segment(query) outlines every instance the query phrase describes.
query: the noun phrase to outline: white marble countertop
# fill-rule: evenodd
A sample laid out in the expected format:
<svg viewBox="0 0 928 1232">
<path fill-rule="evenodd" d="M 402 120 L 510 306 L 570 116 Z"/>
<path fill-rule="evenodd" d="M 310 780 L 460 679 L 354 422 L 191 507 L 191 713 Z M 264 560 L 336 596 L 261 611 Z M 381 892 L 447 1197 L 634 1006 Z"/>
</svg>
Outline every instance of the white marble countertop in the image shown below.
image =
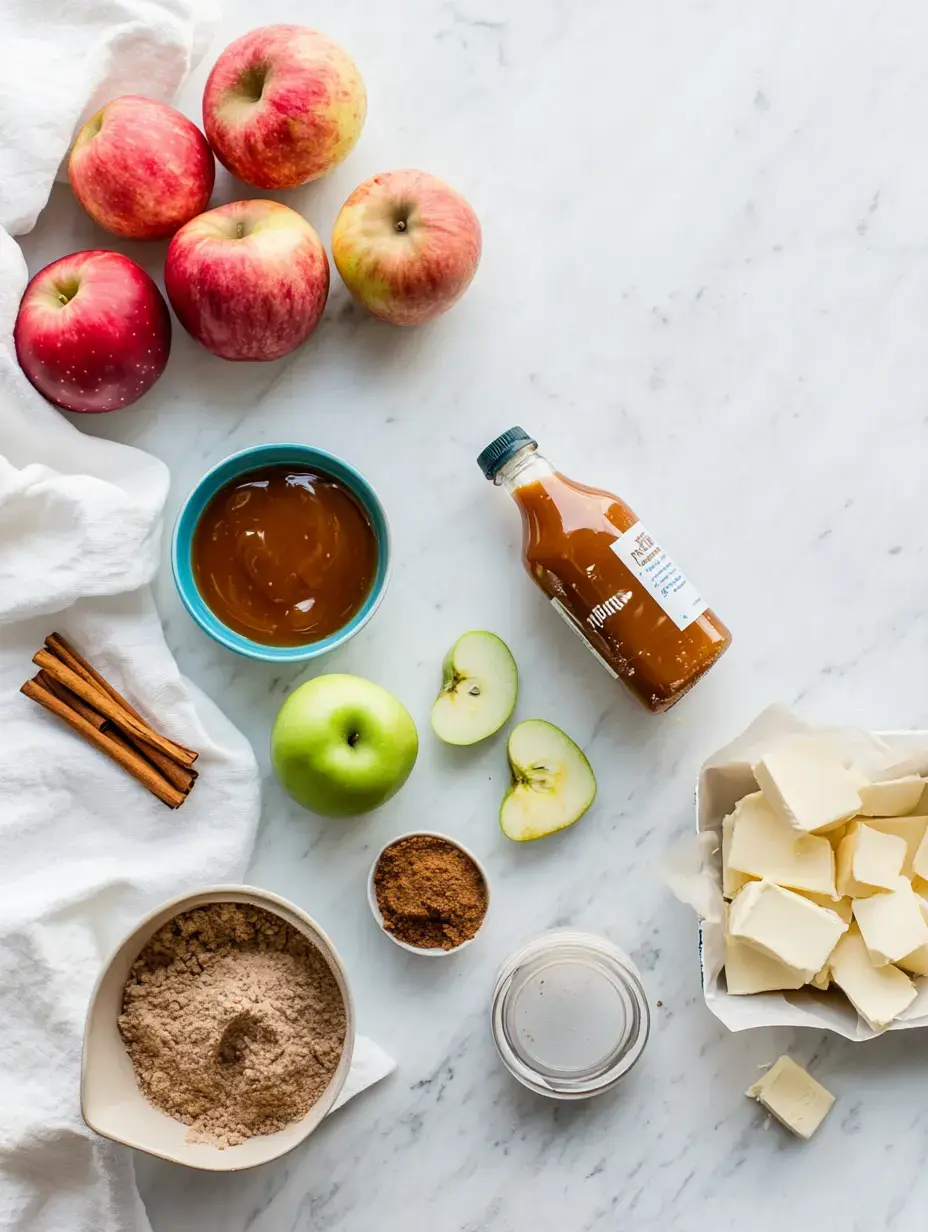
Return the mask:
<svg viewBox="0 0 928 1232">
<path fill-rule="evenodd" d="M 928 724 L 926 332 L 928 328 L 927 12 L 918 1 L 747 5 L 740 0 L 407 0 L 395 5 L 299 0 L 229 1 L 210 56 L 257 21 L 308 20 L 349 47 L 369 84 L 370 116 L 356 153 L 324 182 L 280 197 L 305 212 L 327 241 L 340 202 L 367 174 L 409 164 L 440 174 L 469 197 L 484 222 L 484 264 L 463 303 L 431 327 L 400 333 L 356 311 L 336 277 L 323 325 L 294 357 L 268 366 L 223 364 L 177 330 L 169 372 L 138 409 L 81 424 L 152 451 L 172 466 L 171 517 L 198 475 L 224 455 L 254 442 L 302 438 L 350 458 L 382 492 L 395 528 L 397 566 L 390 594 L 373 624 L 323 666 L 370 676 L 401 696 L 422 726 L 422 753 L 411 783 L 384 810 L 354 824 L 321 821 L 290 804 L 269 775 L 268 729 L 285 693 L 312 671 L 279 671 L 236 658 L 208 641 L 180 608 L 166 564 L 157 589 L 169 641 L 183 667 L 252 738 L 265 771 L 263 824 L 250 878 L 304 905 L 334 937 L 350 971 L 362 1026 L 399 1060 L 398 1074 L 346 1107 L 288 1159 L 247 1174 L 211 1177 L 140 1159 L 139 1179 L 155 1232 L 616 1232 L 737 1229 L 834 1228 L 915 1232 L 928 1205 L 928 1041 L 909 1031 L 859 1045 L 810 1030 L 728 1034 L 701 1003 L 692 914 L 670 899 L 655 870 L 663 850 L 692 824 L 692 788 L 700 761 L 777 698 L 807 717 L 882 728 Z M 522 422 L 565 473 L 618 491 L 655 527 L 735 634 L 731 653 L 669 716 L 652 719 L 626 698 L 553 616 L 519 569 L 517 509 L 476 470 L 478 449 L 512 422 Z M 615 1095 L 562 1107 L 522 1091 L 495 1059 L 486 1010 L 496 968 L 511 949 L 538 930 L 566 922 L 610 935 L 630 950 L 642 968 L 654 1011 L 653 1036 L 641 1065 Z M 599 802 L 576 829 L 523 849 L 501 837 L 495 815 L 507 774 L 501 740 L 465 753 L 440 748 L 426 727 L 442 654 L 459 633 L 474 626 L 494 629 L 511 644 L 523 673 L 519 715 L 551 718 L 583 744 L 600 778 Z M 432 964 L 402 953 L 375 933 L 363 894 L 368 864 L 378 846 L 409 826 L 440 827 L 470 843 L 492 871 L 496 905 L 481 940 L 453 962 Z M 791 1140 L 742 1094 L 764 1064 L 787 1050 L 837 1094 L 837 1107 L 811 1144 Z M 101 239 L 62 186 L 25 246 L 30 268 Z M 159 277 L 163 244 L 123 246 Z M 181 98 L 197 117 L 205 63 Z M 217 195 L 237 195 L 223 175 Z"/>
</svg>

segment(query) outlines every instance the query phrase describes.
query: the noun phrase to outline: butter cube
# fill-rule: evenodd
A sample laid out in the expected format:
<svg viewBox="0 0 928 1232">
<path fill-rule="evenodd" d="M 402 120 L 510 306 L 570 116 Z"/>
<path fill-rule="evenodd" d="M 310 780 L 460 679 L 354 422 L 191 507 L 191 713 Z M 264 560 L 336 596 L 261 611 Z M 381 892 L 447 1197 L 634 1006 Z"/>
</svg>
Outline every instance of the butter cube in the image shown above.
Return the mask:
<svg viewBox="0 0 928 1232">
<path fill-rule="evenodd" d="M 884 1029 L 915 1000 L 917 993 L 915 986 L 905 973 L 893 966 L 874 967 L 862 935 L 853 925 L 838 943 L 829 961 L 832 979 L 842 990 L 860 1015 L 875 1031 Z"/>
<path fill-rule="evenodd" d="M 722 822 L 722 844 L 721 848 L 722 864 L 723 896 L 727 899 L 731 900 L 752 877 L 748 875 L 737 871 L 731 868 L 729 858 L 731 841 L 734 825 L 735 812 L 725 817 Z"/>
<path fill-rule="evenodd" d="M 746 1091 L 746 1095 L 755 1099 L 784 1126 L 797 1136 L 807 1140 L 814 1134 L 834 1104 L 836 1098 L 790 1058 L 782 1055 L 763 1077 Z"/>
<path fill-rule="evenodd" d="M 898 817 L 913 811 L 918 804 L 925 786 L 925 780 L 917 776 L 910 776 L 884 782 L 869 783 L 859 786 L 858 790 L 861 800 L 860 815 L 871 817 Z"/>
<path fill-rule="evenodd" d="M 919 948 L 899 961 L 896 965 L 904 971 L 917 976 L 928 976 L 928 944 Z"/>
<path fill-rule="evenodd" d="M 861 822 L 853 825 L 838 849 L 836 882 L 839 894 L 859 898 L 867 897 L 877 889 L 890 890 L 895 889 L 908 851 L 904 838 L 880 832 Z"/>
<path fill-rule="evenodd" d="M 928 976 L 928 943 L 900 959 L 897 965 L 906 971 L 916 975 Z M 920 901 L 920 907 L 924 918 L 928 921 L 928 902 Z"/>
<path fill-rule="evenodd" d="M 869 898 L 855 900 L 853 910 L 855 919 L 867 948 L 873 965 L 879 967 L 894 963 L 928 943 L 928 925 L 922 913 L 919 899 L 907 878 L 899 877 L 895 889 L 878 893 Z"/>
<path fill-rule="evenodd" d="M 821 970 L 837 942 L 849 925 L 834 912 L 820 907 L 800 895 L 766 880 L 749 882 L 732 902 L 729 915 L 729 932 L 736 940 L 741 940 L 803 974 L 806 983 Z"/>
<path fill-rule="evenodd" d="M 811 979 L 810 984 L 817 989 L 823 991 L 827 991 L 831 983 L 831 974 L 829 966 L 827 962 L 824 967 Z"/>
<path fill-rule="evenodd" d="M 919 814 L 893 818 L 868 818 L 865 824 L 874 830 L 901 838 L 906 842 L 907 850 L 902 869 L 902 875 L 911 878 L 913 874 L 913 862 L 921 842 L 928 830 L 928 815 Z M 859 824 L 856 820 L 848 823 L 848 833 Z M 831 839 L 832 832 L 828 834 Z"/>
<path fill-rule="evenodd" d="M 835 895 L 835 855 L 827 838 L 801 834 L 784 823 L 759 791 L 742 799 L 733 814 L 733 829 L 729 849 L 728 864 L 731 869 L 759 879 L 763 878 L 794 890 L 807 890 L 826 895 Z"/>
<path fill-rule="evenodd" d="M 754 775 L 764 795 L 775 810 L 789 825 L 802 833 L 814 833 L 834 828 L 860 812 L 860 798 L 851 775 L 834 752 L 826 745 L 808 737 L 800 737 L 784 744 L 761 759 L 753 768 Z"/>
<path fill-rule="evenodd" d="M 849 897 L 843 897 L 836 900 L 830 896 L 807 891 L 796 891 L 820 907 L 836 912 L 846 923 L 850 924 L 853 917 L 852 912 L 853 900 Z"/>
<path fill-rule="evenodd" d="M 913 860 L 913 871 L 914 875 L 928 882 L 928 833 L 926 833 L 922 839 Z"/>
<path fill-rule="evenodd" d="M 849 897 L 844 897 L 836 901 L 827 896 L 799 891 L 807 898 L 821 907 L 834 911 L 849 925 L 852 921 L 853 900 Z M 826 962 L 820 971 L 809 982 L 815 988 L 824 991 L 830 987 L 831 981 L 830 965 Z"/>
<path fill-rule="evenodd" d="M 774 958 L 733 937 L 726 935 L 725 970 L 727 990 L 730 995 L 750 995 L 768 991 L 800 989 L 806 982 L 805 973 L 794 969 Z"/>
</svg>

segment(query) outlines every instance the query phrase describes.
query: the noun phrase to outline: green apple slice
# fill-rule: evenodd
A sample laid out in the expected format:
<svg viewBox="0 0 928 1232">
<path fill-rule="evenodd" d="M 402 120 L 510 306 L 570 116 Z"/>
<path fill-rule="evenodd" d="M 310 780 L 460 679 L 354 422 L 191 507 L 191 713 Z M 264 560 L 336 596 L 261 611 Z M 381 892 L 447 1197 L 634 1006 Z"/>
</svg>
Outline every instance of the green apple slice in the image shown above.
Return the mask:
<svg viewBox="0 0 928 1232">
<path fill-rule="evenodd" d="M 445 657 L 441 690 L 431 710 L 431 723 L 435 734 L 444 742 L 459 746 L 469 746 L 489 737 L 499 730 L 512 714 L 516 703 L 518 688 L 518 673 L 515 661 L 507 645 L 495 634 L 485 631 L 470 631 L 460 637 Z"/>
<path fill-rule="evenodd" d="M 535 840 L 570 826 L 582 817 L 596 796 L 596 780 L 588 760 L 579 747 L 562 731 L 551 723 L 536 719 L 520 722 L 510 734 L 506 747 L 513 781 L 501 804 L 500 825 L 507 837 L 518 842 Z"/>
</svg>

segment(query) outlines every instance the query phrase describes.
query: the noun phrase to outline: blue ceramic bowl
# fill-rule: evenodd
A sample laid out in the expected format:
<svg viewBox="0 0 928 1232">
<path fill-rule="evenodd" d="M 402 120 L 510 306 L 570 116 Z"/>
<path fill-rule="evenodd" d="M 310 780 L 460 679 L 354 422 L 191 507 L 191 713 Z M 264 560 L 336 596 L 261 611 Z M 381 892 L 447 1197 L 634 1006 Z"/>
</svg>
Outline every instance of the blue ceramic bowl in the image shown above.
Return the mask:
<svg viewBox="0 0 928 1232">
<path fill-rule="evenodd" d="M 223 646 L 247 657 L 273 663 L 291 663 L 311 660 L 336 648 L 356 634 L 371 618 L 384 597 L 392 565 L 389 527 L 384 509 L 374 490 L 360 474 L 343 460 L 318 448 L 298 443 L 281 443 L 255 446 L 228 457 L 207 472 L 191 492 L 180 511 L 175 525 L 172 547 L 172 564 L 175 583 L 184 606 L 200 627 Z M 323 471 L 344 483 L 357 498 L 367 513 L 375 533 L 378 549 L 377 571 L 370 591 L 361 608 L 343 628 L 320 641 L 297 646 L 267 646 L 252 640 L 228 627 L 212 612 L 199 593 L 194 578 L 191 560 L 191 548 L 194 529 L 207 504 L 217 491 L 231 480 L 259 468 L 280 463 L 298 465 Z"/>
</svg>

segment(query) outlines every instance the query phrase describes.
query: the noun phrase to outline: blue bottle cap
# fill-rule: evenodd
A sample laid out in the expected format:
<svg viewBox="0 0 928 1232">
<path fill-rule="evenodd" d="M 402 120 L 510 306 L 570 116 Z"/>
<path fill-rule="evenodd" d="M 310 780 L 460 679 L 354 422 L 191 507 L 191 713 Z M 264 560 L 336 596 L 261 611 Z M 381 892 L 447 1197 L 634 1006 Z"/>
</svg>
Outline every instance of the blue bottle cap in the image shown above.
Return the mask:
<svg viewBox="0 0 928 1232">
<path fill-rule="evenodd" d="M 537 447 L 537 442 L 525 432 L 523 428 L 516 426 L 504 432 L 490 443 L 478 456 L 477 463 L 487 480 L 493 480 L 501 467 L 518 452 L 527 446 Z"/>
</svg>

